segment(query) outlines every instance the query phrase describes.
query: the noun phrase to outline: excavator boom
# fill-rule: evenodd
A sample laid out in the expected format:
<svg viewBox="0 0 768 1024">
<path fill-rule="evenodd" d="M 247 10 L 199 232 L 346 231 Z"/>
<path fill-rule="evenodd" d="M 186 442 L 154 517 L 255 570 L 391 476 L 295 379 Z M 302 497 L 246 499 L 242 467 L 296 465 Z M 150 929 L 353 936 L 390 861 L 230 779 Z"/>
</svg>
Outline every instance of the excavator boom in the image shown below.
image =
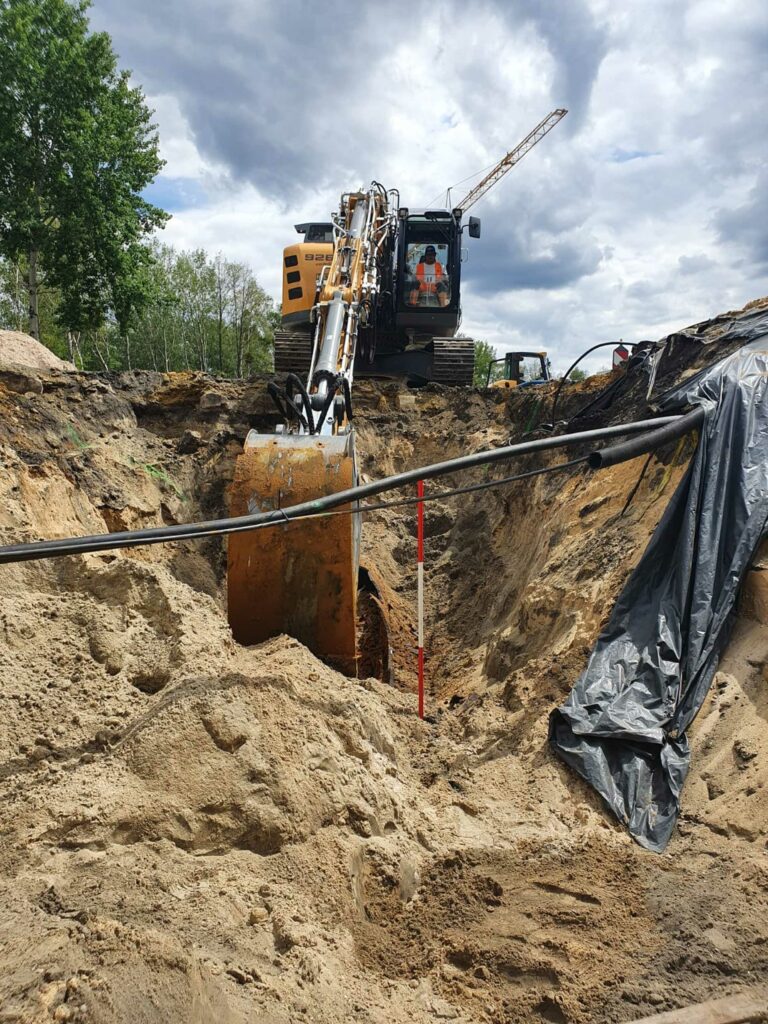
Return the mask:
<svg viewBox="0 0 768 1024">
<path fill-rule="evenodd" d="M 279 509 L 356 485 L 352 399 L 356 357 L 360 370 L 450 385 L 473 383 L 474 342 L 455 336 L 461 320 L 460 294 L 462 215 L 564 117 L 564 108 L 553 111 L 467 195 L 458 208 L 416 211 L 400 206 L 399 194 L 373 182 L 367 189 L 343 194 L 331 223 L 298 224 L 305 242 L 286 248 L 283 258 L 283 323 L 287 329 L 275 340 L 275 367 L 286 375 L 268 386 L 283 421 L 274 435 L 250 433 L 238 461 L 230 496 L 230 514 Z M 228 616 L 235 638 L 243 644 L 254 644 L 283 631 L 303 641 L 313 652 L 353 675 L 357 672 L 356 607 L 359 548 L 359 517 L 352 514 L 291 523 L 266 537 L 257 531 L 232 535 L 228 551 Z M 470 217 L 468 236 L 480 238 L 480 221 Z M 528 383 L 518 371 L 514 384 Z"/>
<path fill-rule="evenodd" d="M 273 382 L 269 389 L 284 420 L 281 431 L 270 436 L 251 431 L 237 462 L 230 497 L 230 514 L 235 516 L 258 510 L 274 510 L 352 487 L 357 483 L 352 422 L 351 393 L 359 332 L 377 307 L 383 251 L 396 225 L 386 190 L 374 182 L 367 191 L 343 195 L 334 223 L 333 255 L 330 263 L 325 263 L 317 281 L 317 300 L 311 314 L 314 322 L 312 356 L 306 381 L 289 372 L 284 389 Z M 228 549 L 228 615 L 235 639 L 244 644 L 259 643 L 279 633 L 288 633 L 305 643 L 313 652 L 349 674 L 357 673 L 356 606 L 359 553 L 359 521 L 356 515 L 339 515 L 291 523 L 266 538 L 257 531 L 232 535 Z"/>
</svg>

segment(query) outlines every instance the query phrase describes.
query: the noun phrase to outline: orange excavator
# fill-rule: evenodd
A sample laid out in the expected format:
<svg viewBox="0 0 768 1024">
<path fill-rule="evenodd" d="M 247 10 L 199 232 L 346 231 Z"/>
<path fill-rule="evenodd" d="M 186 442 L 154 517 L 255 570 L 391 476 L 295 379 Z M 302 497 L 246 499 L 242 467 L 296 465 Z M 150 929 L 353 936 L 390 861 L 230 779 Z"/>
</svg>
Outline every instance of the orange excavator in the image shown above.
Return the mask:
<svg viewBox="0 0 768 1024">
<path fill-rule="evenodd" d="M 274 434 L 249 433 L 236 465 L 230 500 L 231 516 L 274 510 L 352 487 L 357 483 L 352 397 L 355 376 L 395 377 L 416 384 L 472 385 L 474 363 L 474 342 L 455 336 L 460 322 L 461 239 L 465 229 L 471 239 L 480 237 L 480 220 L 463 214 L 566 115 L 561 108 L 548 115 L 516 148 L 509 152 L 455 208 L 412 211 L 400 205 L 399 193 L 373 181 L 367 189 L 344 194 L 331 222 L 296 225 L 304 240 L 284 249 L 282 327 L 275 335 L 275 368 L 279 376 L 267 386 L 282 420 Z M 357 670 L 356 609 L 360 530 L 358 515 L 337 515 L 288 523 L 264 540 L 258 531 L 231 534 L 228 544 L 228 615 L 235 639 L 248 646 L 283 632 L 297 638 L 323 659 L 352 676 Z"/>
</svg>

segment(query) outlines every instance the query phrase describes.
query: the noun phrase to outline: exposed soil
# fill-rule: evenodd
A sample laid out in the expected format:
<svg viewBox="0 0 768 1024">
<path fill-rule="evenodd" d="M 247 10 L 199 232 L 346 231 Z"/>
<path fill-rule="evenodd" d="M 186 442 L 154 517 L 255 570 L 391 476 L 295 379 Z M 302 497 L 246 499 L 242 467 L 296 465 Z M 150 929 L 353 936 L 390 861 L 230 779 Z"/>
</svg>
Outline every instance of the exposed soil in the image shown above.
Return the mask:
<svg viewBox="0 0 768 1024">
<path fill-rule="evenodd" d="M 598 631 L 682 474 L 690 447 L 658 452 L 623 516 L 643 459 L 595 475 L 580 467 L 432 503 L 426 509 L 428 722 L 415 716 L 415 513 L 413 507 L 366 515 L 363 530 L 365 679 L 347 679 L 284 636 L 247 650 L 234 644 L 225 619 L 225 546 L 213 539 L 2 567 L 0 592 L 0 1020 L 122 1022 L 466 1022 L 617 1022 L 750 988 L 768 975 L 768 741 L 768 627 L 743 614 L 692 736 L 693 758 L 679 830 L 662 857 L 639 849 L 601 807 L 598 797 L 547 751 L 547 716 L 576 680 Z M 261 379 L 235 384 L 199 375 L 30 373 L 20 387 L 18 373 L 0 373 L 0 525 L 3 542 L 181 522 L 226 514 L 226 489 L 246 431 L 275 424 Z M 553 390 L 460 392 L 362 383 L 355 390 L 360 471 L 371 478 L 505 442 L 545 421 Z M 665 381 L 717 356 L 716 338 L 708 348 L 677 346 Z M 645 411 L 638 384 L 603 414 L 622 420 Z M 494 478 L 574 457 L 571 449 L 489 470 Z M 564 390 L 563 415 L 572 416 L 608 379 Z M 479 471 L 427 484 L 428 493 L 485 479 Z"/>
</svg>

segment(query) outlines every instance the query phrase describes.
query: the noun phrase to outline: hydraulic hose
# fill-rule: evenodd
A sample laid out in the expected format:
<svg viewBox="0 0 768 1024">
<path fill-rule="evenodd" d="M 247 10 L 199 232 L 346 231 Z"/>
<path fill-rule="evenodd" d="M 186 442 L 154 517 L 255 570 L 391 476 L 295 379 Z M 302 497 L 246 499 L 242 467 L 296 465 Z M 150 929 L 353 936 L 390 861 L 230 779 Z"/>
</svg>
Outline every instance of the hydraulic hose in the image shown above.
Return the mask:
<svg viewBox="0 0 768 1024">
<path fill-rule="evenodd" d="M 315 433 L 319 433 L 324 423 L 337 392 L 339 386 L 338 381 L 328 387 L 329 389 L 322 407 L 320 410 L 315 423 Z"/>
<path fill-rule="evenodd" d="M 290 385 L 294 385 L 301 396 L 310 435 L 315 433 L 315 422 L 310 398 L 302 380 L 294 373 L 288 373 L 286 380 L 286 386 Z M 293 400 L 289 395 L 289 401 Z"/>
<path fill-rule="evenodd" d="M 293 415 L 309 433 L 309 426 L 305 417 L 283 390 L 273 380 L 267 383 L 267 390 L 273 401 L 282 419 L 288 422 Z"/>
<path fill-rule="evenodd" d="M 676 440 L 688 433 L 701 427 L 705 417 L 704 407 L 699 406 L 672 422 L 618 444 L 594 451 L 588 457 L 588 465 L 593 469 L 607 468 L 651 452 L 668 442 Z"/>
<path fill-rule="evenodd" d="M 676 423 L 684 417 L 667 416 L 530 441 L 479 452 L 408 471 L 282 509 L 210 521 L 96 535 L 11 545 L 0 547 L 0 564 L 101 551 L 243 532 L 266 525 L 274 525 L 315 514 L 423 480 L 429 479 L 546 450 L 628 434 L 648 432 L 650 428 Z"/>
</svg>

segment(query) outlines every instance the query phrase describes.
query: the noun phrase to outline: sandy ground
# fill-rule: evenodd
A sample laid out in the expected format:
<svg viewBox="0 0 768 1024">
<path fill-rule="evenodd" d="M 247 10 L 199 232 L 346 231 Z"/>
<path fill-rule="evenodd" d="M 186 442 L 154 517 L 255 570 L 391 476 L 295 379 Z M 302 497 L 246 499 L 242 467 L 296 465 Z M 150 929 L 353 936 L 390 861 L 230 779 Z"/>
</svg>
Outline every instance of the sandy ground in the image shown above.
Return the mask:
<svg viewBox="0 0 768 1024">
<path fill-rule="evenodd" d="M 607 816 L 594 794 L 548 752 L 547 713 L 568 694 L 599 628 L 683 471 L 684 451 L 659 453 L 625 515 L 619 515 L 641 467 L 633 462 L 596 476 L 581 469 L 431 504 L 427 511 L 428 722 L 417 721 L 414 700 L 415 530 L 413 509 L 367 515 L 362 554 L 390 632 L 386 678 L 348 679 L 284 636 L 247 650 L 232 642 L 223 608 L 224 550 L 216 540 L 0 568 L 0 685 L 5 711 L 0 723 L 0 1021 L 211 1022 L 616 1022 L 749 988 L 768 974 L 767 626 L 743 616 L 692 738 L 693 759 L 679 831 L 662 857 L 643 851 Z M 247 428 L 271 423 L 261 381 L 235 385 L 197 375 L 39 376 L 41 390 L 5 386 L 0 372 L 0 529 L 3 540 L 70 535 L 183 521 L 224 513 L 232 466 Z M 357 390 L 361 472 L 371 477 L 504 442 L 530 419 L 532 396 L 361 385 Z"/>
</svg>

